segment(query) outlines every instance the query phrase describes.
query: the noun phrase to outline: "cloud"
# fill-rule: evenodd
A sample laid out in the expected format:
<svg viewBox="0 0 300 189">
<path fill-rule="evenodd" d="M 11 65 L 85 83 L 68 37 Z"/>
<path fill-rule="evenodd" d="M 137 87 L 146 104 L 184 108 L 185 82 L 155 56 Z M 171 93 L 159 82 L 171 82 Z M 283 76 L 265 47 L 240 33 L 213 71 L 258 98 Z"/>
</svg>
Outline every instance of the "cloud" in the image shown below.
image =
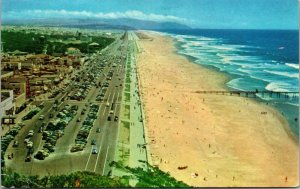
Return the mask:
<svg viewBox="0 0 300 189">
<path fill-rule="evenodd" d="M 181 23 L 186 23 L 188 19 L 177 17 L 178 16 L 167 15 L 153 14 L 155 13 L 146 14 L 140 11 L 136 10 L 131 10 L 123 12 L 110 12 L 106 13 L 100 12 L 78 11 L 70 11 L 62 9 L 63 10 L 44 10 L 37 9 L 33 10 L 28 10 L 19 12 L 11 11 L 6 13 L 6 17 L 14 18 L 26 16 L 32 18 L 64 18 L 66 17 L 71 18 L 69 17 L 78 18 L 87 18 L 85 17 L 91 18 L 112 19 L 126 18 L 130 18 L 150 21 L 167 22 L 169 21 Z"/>
</svg>

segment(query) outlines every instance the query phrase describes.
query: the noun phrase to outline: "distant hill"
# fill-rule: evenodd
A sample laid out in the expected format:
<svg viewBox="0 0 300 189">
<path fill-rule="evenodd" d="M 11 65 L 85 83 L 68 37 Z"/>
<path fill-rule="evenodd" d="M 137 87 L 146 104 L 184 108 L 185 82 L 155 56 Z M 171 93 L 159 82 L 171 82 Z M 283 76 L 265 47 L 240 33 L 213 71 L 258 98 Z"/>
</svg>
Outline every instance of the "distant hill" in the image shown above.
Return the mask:
<svg viewBox="0 0 300 189">
<path fill-rule="evenodd" d="M 153 30 L 176 29 L 190 29 L 190 27 L 186 25 L 174 22 L 165 22 L 147 21 L 135 19 L 125 18 L 120 19 L 35 19 L 13 20 L 3 20 L 1 24 L 26 25 L 32 25 L 51 26 L 74 27 L 86 28 L 93 29 L 124 29 L 131 30 L 138 29 Z"/>
</svg>

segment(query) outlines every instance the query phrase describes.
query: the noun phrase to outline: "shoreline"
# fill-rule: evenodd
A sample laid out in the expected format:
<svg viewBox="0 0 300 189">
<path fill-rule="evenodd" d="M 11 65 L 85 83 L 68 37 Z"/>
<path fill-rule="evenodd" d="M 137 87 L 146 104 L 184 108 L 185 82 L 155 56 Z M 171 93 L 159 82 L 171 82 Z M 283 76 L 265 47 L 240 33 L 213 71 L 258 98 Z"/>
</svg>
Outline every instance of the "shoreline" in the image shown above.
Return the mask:
<svg viewBox="0 0 300 189">
<path fill-rule="evenodd" d="M 215 78 L 214 85 L 226 90 L 228 89 L 225 82 L 231 78 L 225 75 L 226 73 L 221 72 L 221 73 L 216 70 L 212 70 L 201 65 L 197 64 L 190 60 L 185 56 L 177 53 L 175 46 L 176 46 L 174 39 L 168 36 L 159 35 L 148 32 L 142 32 L 153 37 L 155 42 L 144 40 L 142 39 L 140 40 L 143 51 L 146 51 L 138 55 L 138 60 L 143 59 L 147 59 L 147 63 L 144 63 L 140 61 L 137 63 L 142 65 L 138 65 L 138 69 L 140 73 L 139 75 L 142 75 L 141 79 L 143 84 L 140 87 L 143 93 L 142 98 L 146 101 L 144 105 L 146 116 L 147 128 L 149 136 L 150 136 L 149 141 L 155 141 L 155 144 L 150 144 L 150 148 L 153 155 L 159 157 L 154 159 L 156 159 L 156 163 L 152 161 L 164 170 L 170 172 L 172 176 L 189 184 L 193 186 L 292 186 L 287 183 L 281 181 L 284 180 L 273 181 L 277 179 L 272 178 L 268 178 L 269 176 L 264 173 L 260 173 L 257 177 L 262 176 L 269 179 L 266 181 L 262 181 L 254 176 L 250 174 L 254 181 L 251 182 L 240 178 L 238 179 L 234 176 L 230 179 L 228 178 L 224 178 L 214 182 L 209 182 L 205 176 L 200 180 L 196 178 L 190 178 L 192 177 L 187 175 L 183 176 L 182 173 L 186 171 L 178 171 L 174 165 L 170 165 L 169 161 L 173 161 L 172 164 L 176 164 L 181 161 L 182 161 L 182 157 L 177 157 L 173 160 L 164 160 L 165 159 L 170 159 L 170 157 L 166 157 L 166 152 L 162 152 L 159 148 L 158 144 L 167 143 L 173 143 L 178 141 L 185 142 L 181 140 L 187 140 L 186 135 L 179 137 L 179 138 L 175 136 L 176 140 L 174 140 L 174 134 L 165 134 L 169 137 L 166 137 L 154 131 L 159 130 L 161 132 L 165 132 L 163 128 L 158 128 L 157 123 L 164 123 L 166 121 L 163 117 L 159 118 L 155 113 L 159 114 L 152 109 L 156 108 L 155 104 L 162 108 L 158 112 L 162 110 L 167 107 L 161 107 L 161 105 L 157 104 L 157 99 L 155 98 L 156 94 L 151 94 L 154 96 L 149 95 L 150 90 L 143 86 L 148 83 L 144 81 L 150 78 L 155 76 L 149 76 L 150 73 L 149 70 L 154 73 L 157 71 L 154 69 L 148 69 L 143 65 L 152 66 L 156 66 L 154 62 L 160 62 L 159 65 L 163 65 L 167 68 L 170 68 L 171 63 L 163 64 L 163 60 L 167 62 L 168 60 L 164 57 L 169 55 L 173 62 L 177 59 L 184 62 L 180 66 L 184 65 L 184 67 L 195 69 L 195 73 L 197 68 L 198 71 L 202 69 L 201 74 L 206 73 L 210 78 Z M 200 105 L 204 105 L 204 107 L 208 108 L 212 108 L 219 106 L 218 103 L 214 104 L 212 100 L 213 105 L 205 103 L 213 99 L 221 100 L 220 102 L 221 104 L 224 98 L 226 102 L 228 98 L 228 103 L 236 102 L 237 103 L 241 103 L 244 107 L 246 103 L 254 107 L 254 112 L 256 108 L 267 110 L 269 114 L 273 117 L 266 120 L 258 120 L 260 125 L 264 125 L 263 121 L 264 122 L 269 123 L 275 123 L 283 126 L 279 130 L 275 128 L 273 129 L 280 133 L 280 134 L 285 136 L 285 140 L 289 141 L 288 143 L 293 147 L 291 147 L 293 154 L 296 152 L 295 147 L 297 147 L 296 140 L 291 138 L 291 133 L 286 132 L 289 127 L 286 121 L 283 116 L 280 115 L 274 108 L 259 102 L 253 99 L 247 99 L 235 97 L 222 96 L 214 95 L 212 97 L 208 97 L 204 95 L 189 94 L 182 98 L 189 98 L 187 97 L 193 98 L 194 102 Z M 216 113 L 217 117 L 214 117 L 213 113 L 207 112 L 203 112 L 205 113 L 201 113 L 201 116 L 206 116 L 210 118 L 206 120 L 201 120 L 201 122 L 207 122 L 206 131 L 202 134 L 198 134 L 199 136 L 194 137 L 200 137 L 206 136 L 203 138 L 210 138 L 213 140 L 218 140 L 226 138 L 228 141 L 228 136 L 222 132 L 223 128 L 216 129 L 215 126 L 210 126 L 210 124 L 215 123 L 215 120 L 222 119 L 222 117 Z M 233 145 L 236 152 L 231 152 L 227 154 L 229 152 L 224 151 L 219 148 L 220 151 L 229 156 L 234 156 L 229 158 L 231 161 L 222 160 L 224 161 L 221 165 L 217 166 L 211 166 L 215 168 L 214 172 L 220 172 L 221 175 L 225 172 L 217 170 L 220 168 L 230 169 L 230 165 L 227 166 L 226 164 L 230 164 L 241 163 L 238 161 L 234 163 L 235 156 L 242 156 L 246 160 L 241 161 L 246 164 L 243 170 L 236 169 L 241 172 L 245 171 L 247 173 L 249 170 L 245 168 L 246 167 L 252 165 L 258 169 L 262 168 L 257 164 L 247 160 L 247 157 L 244 152 L 239 152 L 238 144 L 230 142 L 229 141 L 230 145 L 228 146 Z M 271 134 L 269 139 L 268 135 L 273 133 L 268 133 L 268 129 L 273 128 L 269 126 L 263 129 L 252 127 L 254 128 L 249 129 L 246 126 L 247 132 L 253 132 L 259 135 L 258 139 L 260 140 L 257 145 L 266 145 L 267 142 L 273 143 L 274 136 Z M 182 131 L 182 125 L 184 125 L 183 119 L 181 124 L 177 121 L 172 119 L 170 120 L 177 123 L 172 123 L 172 127 L 166 127 L 165 130 L 169 130 Z M 199 153 L 198 154 L 203 159 L 207 159 L 204 161 L 212 162 L 216 161 L 213 158 L 209 158 L 204 156 L 215 156 L 208 153 L 206 148 L 204 151 L 205 147 L 201 147 L 203 152 Z M 171 77 L 165 84 L 158 85 L 161 86 L 165 86 L 170 89 L 175 80 L 172 84 L 172 79 L 177 79 L 173 76 L 167 73 L 167 76 L 161 75 L 161 79 L 167 79 Z M 154 90 L 158 90 L 157 96 L 163 93 L 169 99 L 173 98 L 174 93 L 163 92 L 162 89 L 155 89 L 156 87 L 150 91 L 154 93 Z M 186 70 L 178 68 L 171 69 L 177 73 L 174 75 L 181 76 L 179 72 L 185 72 Z M 297 180 L 293 180 L 298 178 L 298 171 L 291 174 L 294 176 L 292 176 L 293 183 L 297 183 Z M 160 46 L 160 41 L 156 39 L 161 39 L 169 43 L 165 46 L 171 46 L 169 47 Z M 196 154 L 198 153 L 194 151 L 197 147 L 193 144 L 189 148 L 192 154 Z M 210 129 L 217 130 L 218 135 L 210 135 Z M 151 51 L 157 54 L 153 54 L 155 61 L 148 60 L 151 56 Z M 238 120 L 242 123 L 245 122 L 247 125 L 247 121 L 249 122 L 255 122 L 255 120 Z M 169 151 L 171 149 L 175 150 L 173 147 L 166 149 L 167 144 L 163 144 L 165 150 Z M 179 84 L 175 84 L 175 88 L 182 87 L 186 87 L 180 83 Z M 172 107 L 179 104 L 174 101 L 169 103 Z M 246 152 L 246 155 L 250 151 L 255 150 L 250 148 L 246 150 L 240 150 Z M 196 123 L 197 118 L 192 117 L 190 118 L 195 119 L 193 123 L 195 124 L 199 123 L 199 118 Z M 191 164 L 197 164 L 196 160 L 190 159 Z M 262 151 L 264 155 L 269 156 L 269 152 L 265 152 L 266 150 Z M 155 45 L 162 52 L 155 51 L 154 47 Z M 185 151 L 185 147 L 181 147 L 176 150 Z M 189 116 L 190 113 L 188 112 L 179 112 L 182 113 L 188 113 L 181 116 Z M 189 89 L 194 89 L 193 87 L 198 85 L 193 83 Z M 227 141 L 226 140 L 221 143 L 216 142 L 219 144 L 226 145 Z M 179 97 L 175 100 L 183 101 L 185 100 Z M 172 114 L 165 113 L 161 116 L 167 116 Z M 199 101 L 199 96 L 203 97 L 203 102 L 201 103 L 202 99 Z M 141 72 L 145 72 L 146 75 L 148 74 L 148 76 L 143 76 Z M 240 139 L 248 145 L 250 144 L 243 139 Z M 226 107 L 225 109 L 217 113 L 226 112 Z M 287 169 L 294 169 L 290 165 Z M 172 48 L 170 49 L 165 52 L 165 48 Z M 293 161 L 292 164 L 297 164 L 298 162 Z M 205 87 L 209 87 L 210 86 L 204 83 Z M 214 145 L 209 143 L 209 148 Z M 157 164 L 157 158 L 161 160 Z M 184 64 L 188 61 L 190 65 Z M 256 132 L 267 132 L 262 134 Z M 174 108 L 171 108 L 170 111 L 174 111 Z M 193 172 L 187 171 L 190 175 Z M 156 43 L 154 46 L 150 44 L 152 43 Z M 180 117 L 181 115 L 176 114 L 177 117 Z M 234 115 L 231 117 L 240 117 L 235 115 Z M 222 134 L 222 138 L 217 136 Z M 206 167 L 210 170 L 210 165 Z M 248 134 L 245 135 L 255 138 Z M 293 158 L 298 159 L 297 155 Z M 194 142 L 189 140 L 187 141 L 192 143 Z M 228 173 L 233 171 L 227 170 Z M 194 133 L 190 133 L 190 135 L 194 135 Z M 258 154 L 259 154 L 260 150 L 257 150 Z M 286 159 L 286 157 L 280 157 L 281 158 Z M 286 168 L 278 168 L 283 170 Z M 160 74 L 165 73 L 160 71 Z M 232 150 L 231 147 L 227 150 Z M 283 153 L 279 156 L 284 156 Z M 211 112 L 215 111 L 213 108 Z M 217 164 L 220 164 L 219 162 L 215 162 Z M 214 77 L 209 76 L 209 75 L 213 75 Z M 152 86 L 149 82 L 148 85 Z M 235 127 L 239 130 L 238 126 Z M 144 48 L 146 44 L 147 48 Z M 145 52 L 150 51 L 147 54 Z M 184 73 L 182 76 L 186 76 Z M 180 106 L 183 103 L 179 103 Z M 157 121 L 153 121 L 154 118 Z M 195 129 L 190 127 L 189 129 Z M 222 155 L 219 155 L 221 159 Z M 184 159 L 189 158 L 188 156 Z M 147 74 L 145 71 L 147 69 Z M 270 132 L 275 132 L 274 130 Z M 259 161 L 264 161 L 263 159 Z M 223 122 L 221 121 L 219 124 Z M 197 142 L 199 146 L 199 142 Z M 224 162 L 228 162 L 224 164 Z M 219 108 L 222 109 L 223 107 Z M 204 101 L 205 96 L 205 102 Z M 239 137 L 240 136 L 234 136 Z M 177 159 L 177 161 L 174 160 Z M 162 53 L 160 54 L 157 53 Z M 193 169 L 195 168 L 190 168 Z M 297 169 L 299 168 L 294 168 Z M 277 178 L 278 180 L 278 175 Z M 285 176 L 280 176 L 283 177 Z"/>
<path fill-rule="evenodd" d="M 226 78 L 224 81 L 223 89 L 227 91 L 230 90 L 237 90 L 228 86 L 227 87 L 227 83 L 234 79 L 238 78 L 239 76 L 235 74 L 231 74 L 227 72 L 223 71 L 222 72 L 219 68 L 208 65 L 196 63 L 197 62 L 194 61 L 198 59 L 194 57 L 186 54 L 182 54 L 178 52 L 179 48 L 182 48 L 179 46 L 179 42 L 175 41 L 177 40 L 171 36 L 168 35 L 166 36 L 165 33 L 159 33 L 157 34 L 162 36 L 171 38 L 173 44 L 176 49 L 173 53 L 177 54 L 176 55 L 185 57 L 190 63 L 200 66 L 200 67 L 208 69 L 217 74 L 223 74 Z M 286 130 L 297 143 L 299 143 L 299 129 L 294 128 L 295 126 L 298 127 L 298 121 L 296 125 L 290 116 L 289 118 L 288 115 L 286 108 L 282 107 L 284 105 L 279 105 L 279 106 L 273 103 L 269 103 L 265 100 L 258 97 L 256 98 L 250 98 L 249 96 L 249 99 L 256 103 L 268 106 L 273 108 L 276 110 L 278 115 L 282 116 L 284 120 L 289 124 L 286 128 Z M 288 105 L 291 106 L 293 105 Z"/>
<path fill-rule="evenodd" d="M 223 87 L 223 89 L 227 91 L 231 89 L 233 89 L 226 85 L 226 83 L 227 83 L 233 79 L 238 78 L 234 74 L 232 75 L 223 71 L 222 71 L 217 68 L 212 66 L 195 63 L 196 58 L 189 55 L 181 54 L 178 52 L 178 48 L 180 48 L 178 44 L 180 44 L 172 37 L 170 37 L 172 41 L 172 42 L 176 49 L 173 53 L 179 56 L 183 56 L 184 57 L 191 63 L 203 68 L 208 69 L 213 72 L 217 74 L 221 74 L 224 75 L 225 79 L 224 80 L 224 85 L 219 87 Z M 299 143 L 299 138 L 296 133 L 293 132 L 290 124 L 291 124 L 286 116 L 281 114 L 280 111 L 281 109 L 272 104 L 267 105 L 267 104 L 264 103 L 268 102 L 258 97 L 256 98 L 247 98 L 252 101 L 254 102 L 252 103 L 256 103 L 260 105 L 273 108 L 277 115 L 285 125 L 284 129 L 286 130 L 287 134 L 289 134 L 292 139 L 297 143 Z M 163 33 L 162 36 L 164 36 Z M 240 97 L 243 98 L 245 97 Z"/>
</svg>

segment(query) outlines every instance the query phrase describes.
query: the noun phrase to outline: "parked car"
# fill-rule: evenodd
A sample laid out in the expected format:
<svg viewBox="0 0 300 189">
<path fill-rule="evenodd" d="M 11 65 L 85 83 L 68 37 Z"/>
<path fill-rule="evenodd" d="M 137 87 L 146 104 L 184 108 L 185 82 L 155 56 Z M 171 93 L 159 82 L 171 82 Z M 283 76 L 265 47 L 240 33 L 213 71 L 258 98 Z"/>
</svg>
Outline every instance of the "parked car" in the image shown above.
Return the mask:
<svg viewBox="0 0 300 189">
<path fill-rule="evenodd" d="M 31 140 L 28 138 L 27 137 L 24 141 L 25 144 L 26 142 L 26 144 Z"/>
<path fill-rule="evenodd" d="M 114 121 L 118 121 L 118 116 L 115 116 Z"/>
<path fill-rule="evenodd" d="M 44 120 L 45 118 L 45 116 L 44 115 L 40 115 L 39 118 L 39 120 Z"/>
<path fill-rule="evenodd" d="M 96 144 L 96 140 L 94 139 L 92 139 L 91 144 L 91 145 L 95 145 Z"/>
<path fill-rule="evenodd" d="M 29 155 L 25 158 L 25 162 L 31 162 L 32 159 L 30 155 Z"/>
<path fill-rule="evenodd" d="M 109 115 L 107 119 L 109 121 L 111 121 L 111 117 Z"/>
<path fill-rule="evenodd" d="M 99 129 L 98 127 L 96 130 L 97 133 L 100 133 L 101 131 L 100 127 Z"/>
<path fill-rule="evenodd" d="M 14 147 L 18 147 L 19 144 L 18 141 L 14 141 L 13 146 Z"/>
<path fill-rule="evenodd" d="M 47 151 L 43 150 L 39 150 L 35 156 L 33 156 L 37 159 L 42 160 L 46 159 L 44 158 L 50 155 L 49 154 Z"/>
<path fill-rule="evenodd" d="M 92 150 L 92 154 L 97 154 L 98 153 L 96 148 L 93 148 Z"/>
</svg>

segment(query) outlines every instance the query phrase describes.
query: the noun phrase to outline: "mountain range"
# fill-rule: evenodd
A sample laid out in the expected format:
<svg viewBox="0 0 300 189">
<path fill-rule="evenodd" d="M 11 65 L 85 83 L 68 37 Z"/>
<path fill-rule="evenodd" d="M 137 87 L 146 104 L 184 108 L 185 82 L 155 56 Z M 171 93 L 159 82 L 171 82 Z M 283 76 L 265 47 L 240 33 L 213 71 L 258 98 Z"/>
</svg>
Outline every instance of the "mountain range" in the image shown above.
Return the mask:
<svg viewBox="0 0 300 189">
<path fill-rule="evenodd" d="M 3 20 L 1 24 L 8 25 L 30 25 L 49 26 L 72 27 L 80 28 L 97 29 L 112 29 L 133 30 L 137 29 L 150 30 L 155 30 L 176 29 L 190 29 L 190 27 L 184 24 L 179 23 L 175 22 L 166 22 L 148 21 L 136 19 L 129 18 L 111 19 L 95 19 L 87 18 L 85 19 L 81 18 L 75 19 L 35 19 L 13 20 Z"/>
</svg>

